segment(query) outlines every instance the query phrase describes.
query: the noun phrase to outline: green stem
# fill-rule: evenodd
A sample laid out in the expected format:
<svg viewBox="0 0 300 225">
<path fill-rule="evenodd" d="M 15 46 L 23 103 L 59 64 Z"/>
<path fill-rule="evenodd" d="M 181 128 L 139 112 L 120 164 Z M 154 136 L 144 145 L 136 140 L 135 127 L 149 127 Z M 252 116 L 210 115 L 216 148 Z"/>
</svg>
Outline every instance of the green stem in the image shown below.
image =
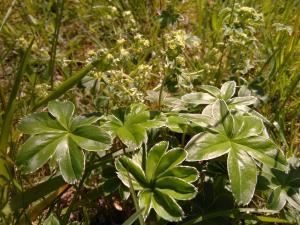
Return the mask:
<svg viewBox="0 0 300 225">
<path fill-rule="evenodd" d="M 100 59 L 93 62 L 85 67 L 69 78 L 65 81 L 59 86 L 51 93 L 35 105 L 32 109 L 32 111 L 34 111 L 40 107 L 46 104 L 50 101 L 56 99 L 61 96 L 75 85 L 95 67 L 102 62 L 102 59 Z"/>
<path fill-rule="evenodd" d="M 26 67 L 29 54 L 34 41 L 34 37 L 31 41 L 22 58 L 21 61 L 19 68 L 17 72 L 12 90 L 6 107 L 6 110 L 3 117 L 3 121 L 0 138 L 0 152 L 2 152 L 5 156 L 6 154 L 6 149 L 9 138 L 9 137 L 12 121 L 14 114 L 14 110 L 16 102 L 17 95 L 21 86 L 22 76 L 23 78 L 24 72 Z"/>
<path fill-rule="evenodd" d="M 59 5 L 57 8 L 57 13 L 55 21 L 55 29 L 52 41 L 51 53 L 50 58 L 48 69 L 48 75 L 50 76 L 51 80 L 51 87 L 53 90 L 54 80 L 54 71 L 56 55 L 56 51 L 58 40 L 59 32 L 61 24 L 62 16 L 63 16 L 64 0 L 61 0 Z"/>
<path fill-rule="evenodd" d="M 288 224 L 292 224 L 292 222 L 280 218 L 268 217 L 260 216 L 250 215 L 250 213 L 257 213 L 261 214 L 264 213 L 273 214 L 278 213 L 278 211 L 272 210 L 263 209 L 247 208 L 236 208 L 238 209 L 233 209 L 220 211 L 211 213 L 204 215 L 202 215 L 194 219 L 181 223 L 181 225 L 187 225 L 198 224 L 203 221 L 219 217 L 231 217 L 235 218 L 239 217 L 242 213 L 246 215 L 240 216 L 243 218 L 251 216 L 252 219 L 264 222 L 273 222 Z"/>
<path fill-rule="evenodd" d="M 167 78 L 166 74 L 164 74 L 164 75 L 160 89 L 159 93 L 158 106 L 159 110 L 161 110 L 162 95 L 164 86 Z"/>
<path fill-rule="evenodd" d="M 10 7 L 9 8 L 6 13 L 2 21 L 0 28 L 0 32 L 1 32 L 4 25 L 9 17 L 16 2 L 16 0 L 13 0 Z"/>
<path fill-rule="evenodd" d="M 132 180 L 128 171 L 126 169 L 129 183 L 130 188 L 129 186 L 129 188 L 134 204 L 134 205 L 136 209 L 136 211 L 140 211 L 141 210 L 139 206 L 138 200 L 134 189 L 133 186 Z M 145 225 L 145 223 L 142 215 L 139 215 L 139 221 L 140 225 Z M 126 156 L 125 146 L 123 146 L 123 151 Z"/>
<path fill-rule="evenodd" d="M 227 48 L 226 44 L 227 42 L 226 36 L 224 39 L 224 47 L 222 51 L 220 59 L 218 63 L 218 70 L 216 76 L 216 83 L 215 83 L 217 86 L 220 85 L 222 70 L 223 66 L 222 68 L 223 59 L 225 55 L 225 52 Z M 230 17 L 229 20 L 229 24 L 231 25 L 233 21 L 234 8 L 235 4 L 235 0 L 233 0 L 231 11 Z"/>
<path fill-rule="evenodd" d="M 159 92 L 158 106 L 159 110 L 161 110 L 161 106 L 162 96 L 163 90 L 167 77 L 165 65 L 163 67 L 163 73 L 164 71 L 163 77 L 164 75 L 162 82 Z M 166 51 L 166 48 L 164 36 L 163 31 L 162 34 L 162 42 L 164 51 Z"/>
</svg>

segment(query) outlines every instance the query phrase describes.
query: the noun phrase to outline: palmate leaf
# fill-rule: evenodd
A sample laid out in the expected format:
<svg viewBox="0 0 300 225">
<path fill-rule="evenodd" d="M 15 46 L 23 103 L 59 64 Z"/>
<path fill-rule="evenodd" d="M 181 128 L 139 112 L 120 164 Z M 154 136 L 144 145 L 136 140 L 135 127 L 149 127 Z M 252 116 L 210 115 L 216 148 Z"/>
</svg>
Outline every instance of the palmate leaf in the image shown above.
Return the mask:
<svg viewBox="0 0 300 225">
<path fill-rule="evenodd" d="M 231 184 L 232 192 L 235 198 L 239 203 L 248 204 L 253 196 L 257 180 L 255 160 L 261 162 L 270 167 L 274 167 L 282 170 L 286 170 L 285 161 L 282 153 L 274 143 L 267 137 L 263 131 L 265 129 L 261 119 L 256 117 L 236 115 L 231 115 L 231 114 L 224 100 L 217 100 L 212 106 L 212 110 L 207 115 L 215 120 L 215 125 L 207 131 L 200 133 L 192 138 L 186 146 L 186 149 L 188 153 L 187 160 L 191 161 L 208 160 L 219 157 L 228 153 L 227 162 L 228 173 Z M 277 158 L 273 156 L 277 153 Z"/>
<path fill-rule="evenodd" d="M 137 104 L 132 106 L 130 112 L 126 114 L 123 121 L 115 116 L 114 115 L 109 117 L 109 121 L 106 125 L 106 128 L 111 131 L 113 135 L 119 137 L 121 141 L 129 147 L 134 148 L 140 147 L 143 142 L 147 140 L 147 136 L 146 129 L 161 126 L 161 122 L 154 120 L 150 120 L 150 113 L 145 105 L 141 104 Z"/>
<path fill-rule="evenodd" d="M 207 114 L 204 112 L 210 111 L 212 104 L 218 100 L 223 100 L 228 104 L 229 109 L 234 110 L 241 112 L 241 111 L 245 113 L 252 111 L 248 106 L 256 103 L 257 99 L 256 97 L 248 95 L 242 97 L 240 91 L 238 97 L 233 97 L 236 91 L 236 85 L 235 81 L 229 81 L 224 83 L 220 89 L 216 87 L 208 85 L 201 85 L 200 87 L 203 92 L 195 92 L 187 94 L 182 96 L 181 101 L 182 99 L 182 104 L 193 105 L 195 106 L 200 105 L 207 105 L 202 113 Z"/>
<path fill-rule="evenodd" d="M 144 208 L 143 215 L 145 219 L 146 219 L 152 207 L 157 214 L 165 220 L 174 221 L 179 221 L 183 215 L 183 211 L 176 201 L 177 200 L 188 200 L 194 198 L 197 192 L 195 187 L 190 183 L 198 179 L 198 173 L 195 168 L 187 166 L 180 166 L 179 164 L 186 158 L 187 154 L 185 150 L 177 148 L 167 151 L 168 146 L 167 142 L 162 141 L 153 146 L 150 150 L 146 159 L 146 167 L 144 172 L 142 168 L 140 160 L 132 160 L 126 156 L 122 156 L 116 160 L 115 164 L 118 171 L 118 176 L 125 185 L 129 188 L 128 174 L 130 174 L 134 189 L 139 191 L 138 197 L 140 207 Z"/>
<path fill-rule="evenodd" d="M 18 125 L 18 129 L 23 132 L 30 135 L 30 136 L 21 147 L 16 158 L 17 164 L 19 165 L 23 174 L 34 172 L 48 162 L 50 158 L 55 157 L 64 180 L 69 183 L 73 183 L 82 177 L 85 165 L 85 158 L 84 154 L 80 148 L 91 151 L 105 150 L 110 146 L 111 140 L 110 136 L 108 134 L 104 133 L 102 129 L 91 124 L 98 120 L 98 118 L 92 117 L 93 118 L 77 117 L 73 118 L 75 107 L 72 102 L 65 102 L 51 101 L 48 105 L 49 113 L 44 112 L 32 114 L 22 119 Z"/>
<path fill-rule="evenodd" d="M 263 168 L 262 176 L 268 180 L 269 186 L 272 190 L 270 193 L 268 200 L 268 205 L 267 205 L 269 209 L 276 210 L 280 211 L 287 203 L 296 209 L 300 210 L 300 167 L 295 167 L 289 164 L 289 170 L 286 172 L 280 171 L 274 168 L 270 168 L 264 167 Z"/>
</svg>

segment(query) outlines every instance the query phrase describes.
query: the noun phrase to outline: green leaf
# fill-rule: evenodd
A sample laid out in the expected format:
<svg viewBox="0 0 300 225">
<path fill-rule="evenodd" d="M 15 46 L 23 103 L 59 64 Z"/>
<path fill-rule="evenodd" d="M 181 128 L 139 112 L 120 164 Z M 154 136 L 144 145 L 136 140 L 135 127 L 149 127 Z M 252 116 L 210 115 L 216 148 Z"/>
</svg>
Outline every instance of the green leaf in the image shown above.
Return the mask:
<svg viewBox="0 0 300 225">
<path fill-rule="evenodd" d="M 207 105 L 203 110 L 201 115 L 203 115 L 213 118 L 213 104 L 209 104 L 211 105 Z"/>
<path fill-rule="evenodd" d="M 151 181 L 159 163 L 161 158 L 166 151 L 168 147 L 168 142 L 162 141 L 164 142 L 160 142 L 152 147 L 149 152 L 148 155 L 148 157 L 146 163 L 146 177 L 148 181 Z"/>
<path fill-rule="evenodd" d="M 60 223 L 57 217 L 52 213 L 51 213 L 49 217 L 43 222 L 43 225 L 60 225 Z"/>
<path fill-rule="evenodd" d="M 135 163 L 127 157 L 126 156 L 122 156 L 118 159 L 122 165 L 129 173 L 133 175 L 137 182 L 143 186 L 146 186 L 147 184 L 147 183 L 144 172 L 143 171 L 140 166 Z"/>
<path fill-rule="evenodd" d="M 183 212 L 181 208 L 176 202 L 175 200 L 157 190 L 156 190 L 152 196 L 152 201 L 153 207 L 157 214 L 164 219 L 170 221 L 180 221 L 183 214 Z"/>
<path fill-rule="evenodd" d="M 21 147 L 16 158 L 17 164 L 19 164 L 23 173 L 27 173 L 34 172 L 46 163 L 51 158 L 52 161 L 58 161 L 61 173 L 66 181 L 69 182 L 74 183 L 76 179 L 81 178 L 84 168 L 84 155 L 79 147 L 88 150 L 94 151 L 107 149 L 111 143 L 111 139 L 109 135 L 103 132 L 102 128 L 90 125 L 99 119 L 94 117 L 89 118 L 81 117 L 72 118 L 74 111 L 74 105 L 70 102 L 63 102 L 53 101 L 48 103 L 50 112 L 54 118 L 53 118 L 47 113 L 34 113 L 22 119 L 17 127 L 23 132 L 31 134 L 29 138 Z"/>
<path fill-rule="evenodd" d="M 194 186 L 188 183 L 183 180 L 176 177 L 163 177 L 156 180 L 156 184 L 155 185 L 158 190 L 163 193 L 174 198 L 174 199 L 183 200 L 188 200 L 194 198 L 197 193 L 197 192 Z"/>
<path fill-rule="evenodd" d="M 214 119 L 220 123 L 221 129 L 220 129 L 223 133 L 223 129 L 224 130 L 227 136 L 230 137 L 232 136 L 234 127 L 234 120 L 229 110 L 227 105 L 224 100 L 217 100 L 212 106 L 212 112 Z"/>
<path fill-rule="evenodd" d="M 207 160 L 216 158 L 221 156 L 229 152 L 231 148 L 231 144 L 227 137 L 222 135 L 217 135 L 205 132 L 201 133 L 200 133 L 192 138 L 188 143 L 185 148 L 188 153 L 187 159 L 188 161 L 192 161 Z"/>
<path fill-rule="evenodd" d="M 296 188 L 300 188 L 300 167 L 296 168 L 292 168 L 294 167 L 290 168 L 289 173 L 287 179 L 287 181 L 291 187 Z"/>
<path fill-rule="evenodd" d="M 237 116 L 235 117 L 234 138 L 236 139 L 247 138 L 247 137 L 260 135 L 263 131 L 264 127 L 262 120 L 260 118 L 251 116 Z"/>
<path fill-rule="evenodd" d="M 147 122 L 150 116 L 149 111 L 142 111 L 142 109 L 137 110 L 136 108 L 132 108 L 130 113 L 126 115 L 125 116 L 125 123 L 124 121 L 125 126 L 128 125 L 134 124 Z M 143 110 L 145 110 L 144 108 Z"/>
<path fill-rule="evenodd" d="M 244 105 L 246 106 L 251 105 L 256 103 L 257 99 L 256 97 L 252 96 L 245 96 L 243 97 L 235 97 L 231 99 L 230 99 L 228 103 L 231 108 L 235 108 L 236 105 Z"/>
<path fill-rule="evenodd" d="M 195 197 L 197 192 L 195 187 L 190 182 L 195 181 L 198 177 L 198 171 L 192 167 L 178 165 L 186 158 L 187 153 L 182 149 L 174 149 L 167 151 L 168 143 L 163 141 L 153 146 L 143 160 L 146 160 L 145 172 L 143 171 L 141 158 L 139 154 L 135 154 L 131 161 L 127 156 L 122 156 L 115 161 L 118 176 L 127 187 L 133 186 L 134 189 L 140 191 L 138 196 L 139 200 L 139 205 L 141 208 L 145 208 L 143 215 L 145 220 L 149 213 L 151 208 L 152 206 L 157 214 L 163 218 L 170 221 L 176 221 L 180 220 L 183 213 L 181 207 L 176 203 L 175 199 L 186 200 Z M 129 185 L 128 176 L 132 177 L 132 185 Z M 145 176 L 146 173 L 147 179 Z"/>
<path fill-rule="evenodd" d="M 39 135 L 33 136 L 28 139 L 21 147 L 21 148 L 18 153 L 16 159 L 18 166 L 19 164 L 22 172 L 23 173 L 30 173 L 35 171 L 41 167 L 49 160 L 51 156 L 53 156 L 57 148 L 57 145 L 64 139 L 58 134 L 41 134 Z"/>
<path fill-rule="evenodd" d="M 262 174 L 261 174 L 269 183 L 269 187 L 273 189 L 273 190 L 269 196 L 268 201 L 268 208 L 280 211 L 284 206 L 286 202 L 293 207 L 298 210 L 300 210 L 300 188 L 297 184 L 297 180 L 299 179 L 299 171 L 300 167 L 296 167 L 289 159 L 289 170 L 284 172 L 274 168 L 271 169 L 263 167 Z"/>
<path fill-rule="evenodd" d="M 179 116 L 169 116 L 167 117 L 167 121 L 166 125 L 171 131 L 179 133 L 184 133 L 184 131 L 183 127 L 188 124 L 188 121 L 186 119 Z"/>
<path fill-rule="evenodd" d="M 279 211 L 285 206 L 286 202 L 286 193 L 282 191 L 281 187 L 279 186 L 272 191 L 268 199 L 268 208 L 273 210 L 277 210 Z"/>
<path fill-rule="evenodd" d="M 199 175 L 197 169 L 193 168 L 195 167 L 185 166 L 178 166 L 174 168 L 163 173 L 160 177 L 176 177 L 181 179 L 187 182 L 193 182 L 197 180 Z"/>
<path fill-rule="evenodd" d="M 94 126 L 90 125 L 88 126 L 81 126 L 73 131 L 71 135 L 70 136 L 80 147 L 86 150 L 92 151 L 105 150 L 109 148 L 111 143 L 111 139 L 109 135 L 105 133 L 104 132 L 101 128 Z"/>
<path fill-rule="evenodd" d="M 134 124 L 130 126 L 128 124 L 127 127 L 120 127 L 117 132 L 117 136 L 120 138 L 123 143 L 130 147 L 134 148 L 138 147 L 146 140 L 147 136 L 146 130 L 143 126 L 139 125 L 134 125 Z"/>
<path fill-rule="evenodd" d="M 82 176 L 84 171 L 85 163 L 85 157 L 83 153 L 78 147 L 74 141 L 68 137 L 67 136 L 58 144 L 57 149 L 56 156 L 58 161 L 60 170 L 63 177 L 66 182 L 73 184 L 77 179 L 81 179 Z"/>
<path fill-rule="evenodd" d="M 163 155 L 156 168 L 155 175 L 153 176 L 158 177 L 165 172 L 172 169 L 179 164 L 186 158 L 187 154 L 188 153 L 184 150 L 179 148 L 175 148 L 168 151 L 167 153 Z"/>
<path fill-rule="evenodd" d="M 201 85 L 200 88 L 201 89 L 210 94 L 216 98 L 220 98 L 219 97 L 221 94 L 220 89 L 219 89 L 216 87 L 208 85 Z"/>
<path fill-rule="evenodd" d="M 231 98 L 234 94 L 235 93 L 236 85 L 235 81 L 228 81 L 223 84 L 221 88 L 221 92 L 222 98 L 226 101 Z"/>
<path fill-rule="evenodd" d="M 232 192 L 235 198 L 239 203 L 246 204 L 250 202 L 252 198 L 254 193 L 257 180 L 256 170 L 256 166 L 253 160 L 247 153 L 236 148 L 235 148 L 229 152 L 227 161 L 229 178 L 230 180 Z"/>
<path fill-rule="evenodd" d="M 78 116 L 74 118 L 71 122 L 71 130 L 75 130 L 75 129 L 80 127 L 85 126 L 91 125 L 96 122 L 101 118 L 99 117 L 94 116 L 88 117 L 82 116 Z"/>
<path fill-rule="evenodd" d="M 143 217 L 146 218 L 147 218 L 148 215 L 152 207 L 152 201 L 151 203 L 152 196 L 153 194 L 151 190 L 147 189 L 144 190 L 140 192 L 138 198 L 139 196 L 139 204 L 140 208 L 141 208 L 145 209 L 143 211 Z"/>
<path fill-rule="evenodd" d="M 181 113 L 180 116 L 190 121 L 195 124 L 200 126 L 206 128 L 214 129 L 215 125 L 215 121 L 216 122 L 213 117 L 205 115 L 199 114 L 193 114 L 185 113 Z M 187 122 L 184 123 L 187 124 Z"/>
<path fill-rule="evenodd" d="M 10 212 L 19 210 L 27 207 L 31 204 L 40 199 L 41 199 L 52 192 L 56 191 L 59 188 L 65 184 L 65 182 L 61 176 L 54 176 L 47 179 L 47 180 L 37 184 L 34 186 L 20 193 L 17 193 L 12 196 L 6 207 L 8 207 Z"/>
<path fill-rule="evenodd" d="M 210 104 L 214 102 L 216 98 L 211 95 L 206 93 L 196 92 L 197 93 L 192 93 L 182 96 L 182 100 L 187 103 L 197 105 Z"/>
<path fill-rule="evenodd" d="M 101 185 L 103 192 L 104 196 L 108 196 L 115 192 L 120 186 L 120 182 L 118 178 L 117 177 L 113 177 L 113 178 L 108 179 L 104 181 L 105 182 Z"/>
<path fill-rule="evenodd" d="M 277 168 L 281 170 L 286 170 L 286 166 L 279 161 L 272 157 L 267 155 L 266 152 L 272 150 L 277 150 L 278 147 L 269 139 L 259 136 L 255 136 L 251 137 L 234 140 L 236 147 L 247 152 L 250 155 L 257 160 L 272 168 Z"/>
<path fill-rule="evenodd" d="M 134 188 L 136 190 L 143 190 L 143 188 L 138 182 L 126 169 L 118 159 L 116 161 L 115 159 L 115 164 L 116 168 L 118 171 L 117 176 L 118 174 L 118 177 L 122 182 L 125 186 L 130 187 L 129 180 L 129 176 L 128 178 L 129 174 Z"/>
<path fill-rule="evenodd" d="M 261 119 L 262 119 L 263 122 L 269 125 L 272 125 L 272 123 L 265 117 L 256 111 L 245 105 L 240 104 L 236 104 L 234 105 L 229 105 L 230 108 L 235 110 L 236 111 L 240 112 L 240 113 L 252 116 L 257 117 Z"/>
<path fill-rule="evenodd" d="M 232 191 L 237 201 L 245 204 L 249 203 L 253 195 L 257 181 L 256 178 L 256 168 L 254 159 L 272 168 L 277 168 L 284 171 L 286 170 L 284 155 L 282 153 L 278 148 L 268 137 L 266 133 L 265 128 L 261 119 L 256 117 L 236 115 L 232 116 L 224 100 L 218 100 L 207 109 L 206 115 L 212 114 L 216 124 L 215 128 L 207 128 L 207 131 L 194 136 L 188 143 L 185 148 L 188 153 L 187 161 L 207 160 L 219 157 L 227 153 L 229 153 L 227 166 L 232 188 Z"/>
<path fill-rule="evenodd" d="M 53 132 L 51 133 L 59 132 L 64 132 L 62 127 L 55 119 L 51 118 L 47 112 L 41 112 L 39 113 L 34 113 L 22 119 L 17 126 L 18 129 L 22 132 L 26 134 L 38 134 L 48 132 Z"/>
<path fill-rule="evenodd" d="M 70 122 L 72 117 L 74 113 L 75 107 L 73 103 L 69 101 L 64 102 L 54 101 L 50 101 L 48 104 L 48 109 L 49 111 L 57 120 L 64 128 L 68 130 L 70 126 Z"/>
<path fill-rule="evenodd" d="M 228 106 L 228 108 L 236 113 L 246 114 L 261 118 L 266 122 L 268 122 L 264 117 L 254 110 L 253 110 L 247 106 L 257 103 L 257 98 L 253 96 L 245 96 L 233 97 L 236 89 L 236 85 L 235 81 L 228 81 L 222 85 L 221 90 L 216 87 L 208 85 L 201 85 L 200 88 L 206 93 L 198 92 L 192 93 L 182 96 L 184 102 L 196 105 L 207 104 L 207 105 L 202 112 L 202 115 L 212 116 L 212 107 L 214 103 L 220 100 L 225 101 Z"/>
<path fill-rule="evenodd" d="M 158 126 L 160 123 L 154 120 L 150 120 L 150 113 L 146 110 L 146 106 L 142 104 L 132 105 L 130 113 L 126 114 L 123 123 L 121 120 L 114 116 L 109 117 L 110 120 L 106 126 L 114 135 L 119 137 L 123 143 L 132 148 L 136 148 L 140 146 L 145 140 L 146 142 L 147 136 L 146 129 L 149 128 Z"/>
</svg>

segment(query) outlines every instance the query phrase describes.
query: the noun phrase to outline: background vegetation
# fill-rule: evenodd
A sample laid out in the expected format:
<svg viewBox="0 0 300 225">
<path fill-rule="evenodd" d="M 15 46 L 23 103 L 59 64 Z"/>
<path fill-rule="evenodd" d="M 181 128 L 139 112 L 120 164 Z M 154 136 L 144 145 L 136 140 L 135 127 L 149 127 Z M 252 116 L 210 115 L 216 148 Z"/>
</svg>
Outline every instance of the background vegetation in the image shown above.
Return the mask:
<svg viewBox="0 0 300 225">
<path fill-rule="evenodd" d="M 133 151 L 140 148 L 146 151 L 161 141 L 169 141 L 170 148 L 185 147 L 187 143 L 201 129 L 189 118 L 183 118 L 177 112 L 200 113 L 204 107 L 198 105 L 209 104 L 199 97 L 185 94 L 203 91 L 203 85 L 212 85 L 219 88 L 227 81 L 235 81 L 239 90 L 239 96 L 256 96 L 253 113 L 263 121 L 267 133 L 282 151 L 289 164 L 289 175 L 278 173 L 271 181 L 276 187 L 266 189 L 259 177 L 255 192 L 246 208 L 241 208 L 246 202 L 232 195 L 224 156 L 208 161 L 205 157 L 199 162 L 190 162 L 185 165 L 197 168 L 200 178 L 192 184 L 199 190 L 194 198 L 180 203 L 185 213 L 183 224 L 277 224 L 300 223 L 299 167 L 300 119 L 300 59 L 300 2 L 296 0 L 230 0 L 226 1 L 216 0 L 152 0 L 36 0 L 2 0 L 0 6 L 0 154 L 0 224 L 121 224 L 127 220 L 127 224 L 133 223 L 139 216 L 139 222 L 144 224 L 134 190 L 138 186 L 127 181 L 129 189 L 122 183 L 131 176 L 125 174 L 122 181 L 117 177 L 114 161 L 119 154 L 127 154 L 119 161 L 119 177 Z M 32 150 L 23 142 L 36 134 L 32 129 L 36 124 L 30 121 L 22 127 L 18 121 L 35 112 L 48 111 L 61 123 L 68 122 L 73 114 L 66 111 L 76 105 L 75 115 L 82 115 L 85 125 L 97 124 L 113 138 L 112 145 L 104 133 L 99 147 L 108 151 L 84 151 L 85 169 L 78 167 L 80 173 L 63 179 L 55 163 L 55 159 L 41 167 L 32 168 L 24 162 L 26 157 L 19 152 Z M 144 130 L 132 129 L 133 124 L 128 122 L 131 137 L 120 135 L 118 124 L 122 124 L 130 115 L 146 112 L 145 121 L 139 121 Z M 152 210 L 145 222 L 151 224 L 168 224 Z M 291 186 L 297 195 L 291 204 L 290 195 L 284 198 L 280 190 L 291 190 L 286 188 Z M 279 210 L 267 200 L 269 195 L 281 196 L 276 204 L 283 206 Z M 223 101 L 230 106 L 230 98 L 238 93 L 233 93 L 228 99 L 218 100 L 222 108 Z M 74 140 L 81 149 L 94 150 L 91 146 L 84 146 Z M 68 106 L 51 100 L 69 100 Z M 292 182 L 281 179 L 287 176 L 293 177 Z M 22 168 L 29 173 L 38 168 L 34 173 L 26 174 L 20 172 Z M 61 130 L 71 130 L 67 123 Z M 188 186 L 195 179 L 186 180 Z M 260 166 L 257 173 L 263 171 Z"/>
</svg>

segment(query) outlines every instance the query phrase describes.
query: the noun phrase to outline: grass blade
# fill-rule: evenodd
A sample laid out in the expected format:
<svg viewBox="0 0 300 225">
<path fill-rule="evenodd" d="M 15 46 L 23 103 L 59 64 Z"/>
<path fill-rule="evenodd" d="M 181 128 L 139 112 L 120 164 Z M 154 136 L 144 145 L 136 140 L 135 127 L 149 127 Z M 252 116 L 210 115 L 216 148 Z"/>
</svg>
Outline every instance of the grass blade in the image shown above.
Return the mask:
<svg viewBox="0 0 300 225">
<path fill-rule="evenodd" d="M 6 110 L 3 117 L 3 123 L 1 131 L 0 142 L 0 150 L 5 156 L 5 153 L 9 137 L 14 112 L 14 108 L 16 100 L 17 95 L 19 91 L 21 85 L 21 81 L 24 74 L 24 71 L 26 67 L 29 54 L 34 41 L 34 37 L 31 41 L 22 58 L 21 61 L 18 71 L 16 75 L 15 80 L 6 108 Z"/>
<path fill-rule="evenodd" d="M 243 218 L 251 217 L 252 220 L 255 220 L 269 223 L 273 223 L 278 222 L 287 224 L 291 224 L 293 223 L 289 221 L 284 219 L 272 217 L 250 215 L 249 213 L 261 214 L 264 213 L 273 214 L 278 213 L 278 211 L 272 210 L 263 209 L 247 208 L 238 208 L 236 209 L 235 209 L 220 211 L 204 215 L 199 216 L 190 220 L 181 223 L 181 225 L 190 225 L 197 224 L 203 221 L 219 217 Z"/>
<path fill-rule="evenodd" d="M 122 225 L 130 225 L 134 223 L 139 217 L 142 213 L 143 212 L 143 208 L 138 210 L 128 218 Z"/>
<path fill-rule="evenodd" d="M 36 201 L 63 186 L 65 183 L 62 177 L 61 176 L 57 176 L 35 186 L 23 192 L 12 197 L 12 198 L 8 203 L 3 210 L 4 213 L 7 214 L 11 212 L 14 212 L 22 208 L 26 208 L 28 206 L 32 203 Z"/>
<path fill-rule="evenodd" d="M 16 2 L 16 0 L 13 0 L 12 4 L 11 2 L 11 5 L 7 11 L 4 17 L 0 26 L 0 32 L 1 32 L 3 27 L 10 15 L 12 11 L 12 9 Z"/>
<path fill-rule="evenodd" d="M 80 81 L 83 77 L 87 75 L 91 70 L 102 62 L 102 59 L 97 59 L 99 60 L 96 60 L 79 71 L 75 74 L 66 80 L 52 92 L 47 96 L 35 105 L 32 110 L 34 110 L 33 111 L 46 104 L 50 101 L 55 99 L 61 96 L 65 93 Z"/>
<path fill-rule="evenodd" d="M 55 22 L 55 29 L 52 41 L 52 43 L 50 55 L 50 59 L 48 67 L 48 75 L 50 76 L 51 80 L 51 88 L 53 88 L 54 80 L 55 61 L 56 57 L 56 51 L 57 47 L 58 39 L 61 23 L 62 18 L 63 14 L 64 4 L 65 0 L 61 0 L 58 8 L 57 11 Z"/>
</svg>

